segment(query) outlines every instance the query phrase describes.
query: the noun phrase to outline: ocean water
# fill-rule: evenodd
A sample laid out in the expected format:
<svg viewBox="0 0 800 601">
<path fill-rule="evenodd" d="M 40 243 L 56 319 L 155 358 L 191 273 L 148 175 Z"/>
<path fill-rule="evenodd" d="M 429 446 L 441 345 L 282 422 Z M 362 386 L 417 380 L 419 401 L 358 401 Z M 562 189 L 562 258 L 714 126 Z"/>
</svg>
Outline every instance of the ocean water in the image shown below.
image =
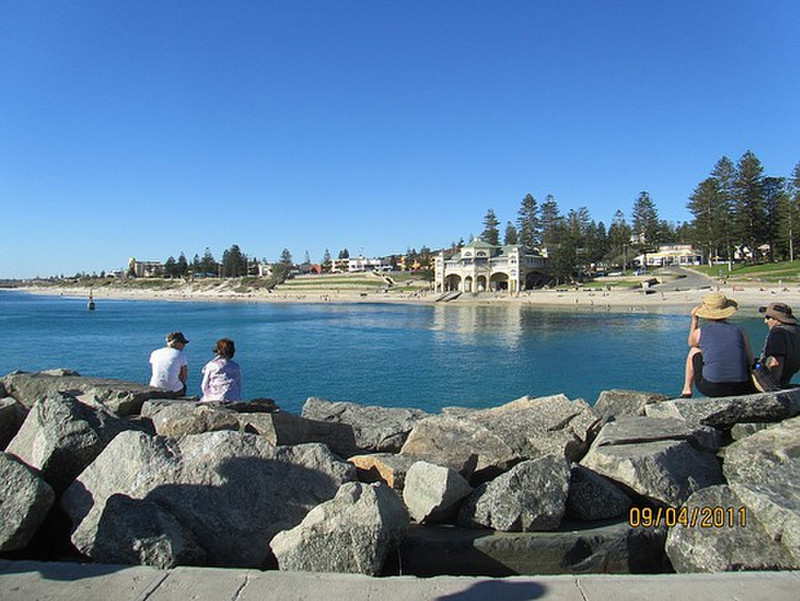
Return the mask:
<svg viewBox="0 0 800 601">
<path fill-rule="evenodd" d="M 83 375 L 116 378 L 146 383 L 149 379 L 148 353 L 162 345 L 166 332 L 179 329 L 188 337 L 189 394 L 199 394 L 200 368 L 213 357 L 212 344 L 222 336 L 235 339 L 245 398 L 270 397 L 285 410 L 298 413 L 308 396 L 394 407 L 415 407 L 434 412 L 446 406 L 490 407 L 527 395 L 564 394 L 594 403 L 602 389 L 627 388 L 677 395 L 681 389 L 689 320 L 687 315 L 598 310 L 588 312 L 509 305 L 500 306 L 349 304 L 288 304 L 109 300 L 98 299 L 96 311 L 88 312 L 85 298 L 32 295 L 15 291 L 0 291 L 0 329 L 4 339 L 0 375 L 16 370 L 33 371 L 62 367 L 76 370 Z M 736 320 L 748 330 L 754 350 L 759 350 L 767 328 L 753 315 Z"/>
</svg>

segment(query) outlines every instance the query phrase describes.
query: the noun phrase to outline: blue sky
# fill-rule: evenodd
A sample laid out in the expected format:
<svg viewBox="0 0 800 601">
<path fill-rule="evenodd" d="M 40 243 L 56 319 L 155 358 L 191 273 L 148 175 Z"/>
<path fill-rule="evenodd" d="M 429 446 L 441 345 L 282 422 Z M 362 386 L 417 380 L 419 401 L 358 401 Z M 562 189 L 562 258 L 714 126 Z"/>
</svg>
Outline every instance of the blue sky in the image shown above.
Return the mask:
<svg viewBox="0 0 800 601">
<path fill-rule="evenodd" d="M 326 248 L 380 256 L 426 245 L 435 249 L 481 231 L 484 213 L 492 207 L 502 223 L 515 218 L 521 199 L 529 192 L 540 201 L 552 193 L 563 212 L 583 206 L 607 226 L 617 208 L 629 215 L 639 191 L 648 190 L 664 220 L 687 221 L 686 200 L 723 154 L 736 161 L 749 149 L 761 159 L 767 175 L 788 176 L 800 159 L 800 3 L 791 0 L 642 2 L 638 1 L 255 1 L 209 2 L 84 0 L 80 1 L 0 0 L 0 197 L 3 227 L 0 236 L 0 277 L 31 277 L 120 268 L 131 257 L 162 260 L 184 251 L 189 259 L 209 247 L 217 258 L 234 242 L 246 253 L 276 261 L 285 247 L 300 261 L 306 252 L 317 262 Z"/>
</svg>

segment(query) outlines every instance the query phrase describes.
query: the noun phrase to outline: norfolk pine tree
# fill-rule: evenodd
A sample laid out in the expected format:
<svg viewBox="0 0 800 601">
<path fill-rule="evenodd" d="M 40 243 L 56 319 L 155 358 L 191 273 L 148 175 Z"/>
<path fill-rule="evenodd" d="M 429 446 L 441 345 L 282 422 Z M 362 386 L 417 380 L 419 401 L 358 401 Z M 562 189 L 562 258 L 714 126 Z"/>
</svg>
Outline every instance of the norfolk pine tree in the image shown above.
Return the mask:
<svg viewBox="0 0 800 601">
<path fill-rule="evenodd" d="M 518 237 L 517 230 L 512 223 L 508 220 L 504 236 L 504 245 L 515 245 L 519 243 Z"/>
<path fill-rule="evenodd" d="M 499 245 L 499 229 L 498 231 L 499 222 L 495 215 L 493 209 L 489 209 L 484 219 L 484 229 L 481 237 L 484 241 L 494 245 Z"/>
<path fill-rule="evenodd" d="M 727 204 L 723 201 L 719 181 L 710 176 L 696 187 L 691 197 L 687 207 L 694 217 L 694 232 L 693 241 L 702 251 L 710 265 L 713 257 L 719 256 L 720 250 L 726 247 L 728 235 L 727 230 L 727 222 L 729 218 Z"/>
<path fill-rule="evenodd" d="M 763 168 L 760 161 L 751 151 L 747 151 L 741 158 L 737 166 L 736 176 L 733 183 L 733 187 L 735 202 L 735 218 L 739 240 L 750 249 L 752 260 L 756 260 L 759 246 L 767 240 L 767 215 L 763 184 Z"/>
<path fill-rule="evenodd" d="M 541 225 L 539 217 L 538 203 L 531 194 L 527 194 L 523 199 L 517 215 L 517 228 L 519 244 L 531 249 L 537 247 L 540 241 Z"/>
</svg>

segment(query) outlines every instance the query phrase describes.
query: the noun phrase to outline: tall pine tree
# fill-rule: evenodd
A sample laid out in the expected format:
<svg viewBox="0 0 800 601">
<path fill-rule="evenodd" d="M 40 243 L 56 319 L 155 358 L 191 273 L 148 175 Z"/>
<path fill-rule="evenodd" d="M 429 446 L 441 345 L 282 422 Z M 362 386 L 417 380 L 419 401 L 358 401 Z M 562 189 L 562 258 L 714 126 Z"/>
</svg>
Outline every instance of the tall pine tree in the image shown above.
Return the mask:
<svg viewBox="0 0 800 601">
<path fill-rule="evenodd" d="M 517 215 L 517 228 L 519 243 L 524 246 L 531 249 L 539 245 L 540 238 L 540 233 L 541 226 L 539 216 L 538 203 L 531 194 L 527 194 L 523 199 Z"/>
<path fill-rule="evenodd" d="M 494 245 L 499 245 L 499 231 L 498 227 L 500 223 L 495 215 L 493 209 L 489 209 L 484 219 L 484 229 L 481 237 L 484 241 Z"/>
<path fill-rule="evenodd" d="M 733 183 L 733 189 L 735 200 L 735 214 L 738 234 L 741 242 L 747 246 L 751 253 L 750 257 L 753 261 L 759 258 L 759 246 L 767 241 L 767 214 L 763 183 L 763 168 L 759 159 L 751 151 L 747 151 L 741 158 L 737 165 L 736 176 Z"/>
</svg>

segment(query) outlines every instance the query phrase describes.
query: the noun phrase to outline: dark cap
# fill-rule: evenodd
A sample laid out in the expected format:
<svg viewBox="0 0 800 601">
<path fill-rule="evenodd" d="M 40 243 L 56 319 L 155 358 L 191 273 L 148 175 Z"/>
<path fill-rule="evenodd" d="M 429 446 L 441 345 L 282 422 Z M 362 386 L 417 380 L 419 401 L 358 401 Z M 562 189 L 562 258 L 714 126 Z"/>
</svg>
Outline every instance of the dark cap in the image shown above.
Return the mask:
<svg viewBox="0 0 800 601">
<path fill-rule="evenodd" d="M 178 342 L 185 344 L 189 342 L 184 336 L 182 332 L 170 332 L 166 337 L 167 343 Z"/>
<path fill-rule="evenodd" d="M 764 313 L 766 317 L 769 317 L 777 320 L 783 323 L 794 325 L 798 323 L 792 313 L 792 309 L 784 303 L 776 302 L 770 304 L 767 306 L 759 308 L 759 312 Z"/>
</svg>

